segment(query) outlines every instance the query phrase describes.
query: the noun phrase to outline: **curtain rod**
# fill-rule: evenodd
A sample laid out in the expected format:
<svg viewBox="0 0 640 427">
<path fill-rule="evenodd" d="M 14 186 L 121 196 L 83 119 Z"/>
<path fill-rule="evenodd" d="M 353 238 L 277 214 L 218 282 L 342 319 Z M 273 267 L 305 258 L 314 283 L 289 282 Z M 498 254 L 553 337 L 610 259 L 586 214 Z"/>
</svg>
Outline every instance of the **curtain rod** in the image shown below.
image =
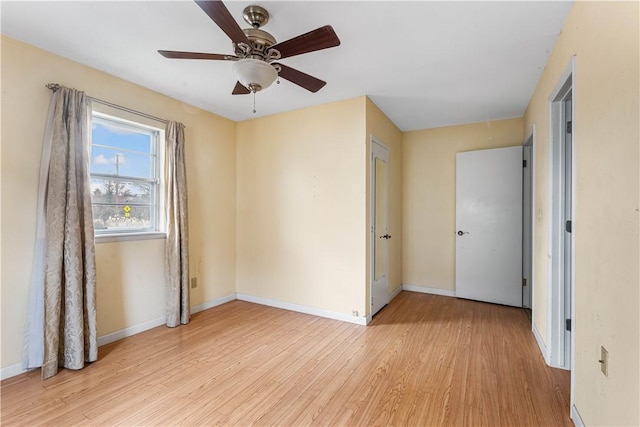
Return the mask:
<svg viewBox="0 0 640 427">
<path fill-rule="evenodd" d="M 106 101 L 96 98 L 89 96 L 87 96 L 91 101 L 107 106 L 123 111 L 131 113 L 166 124 L 170 121 L 160 118 L 129 108 L 125 107 Z M 61 85 L 54 83 L 50 83 L 44 86 L 54 92 L 60 89 Z"/>
</svg>

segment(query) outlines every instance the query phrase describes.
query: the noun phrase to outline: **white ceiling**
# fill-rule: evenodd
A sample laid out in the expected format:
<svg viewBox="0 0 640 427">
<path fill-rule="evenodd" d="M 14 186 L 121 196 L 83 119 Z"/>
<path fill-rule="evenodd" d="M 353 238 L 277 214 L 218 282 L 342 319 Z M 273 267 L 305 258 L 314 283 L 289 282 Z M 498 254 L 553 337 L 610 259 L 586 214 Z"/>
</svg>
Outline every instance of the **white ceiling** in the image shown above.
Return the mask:
<svg viewBox="0 0 640 427">
<path fill-rule="evenodd" d="M 158 55 L 158 49 L 232 54 L 231 42 L 193 1 L 52 1 L 36 2 L 3 0 L 1 4 L 2 33 L 233 120 L 238 121 L 364 95 L 368 95 L 401 130 L 405 131 L 522 116 L 572 4 L 568 1 L 437 2 L 425 1 L 226 1 L 226 5 L 242 28 L 249 26 L 242 20 L 242 9 L 249 4 L 260 4 L 270 12 L 271 19 L 264 29 L 282 41 L 327 24 L 333 26 L 342 43 L 337 47 L 282 60 L 285 64 L 327 81 L 327 85 L 315 95 L 285 80 L 257 94 L 257 114 L 252 113 L 252 96 L 231 96 L 235 80 L 228 61 L 169 60 Z"/>
</svg>

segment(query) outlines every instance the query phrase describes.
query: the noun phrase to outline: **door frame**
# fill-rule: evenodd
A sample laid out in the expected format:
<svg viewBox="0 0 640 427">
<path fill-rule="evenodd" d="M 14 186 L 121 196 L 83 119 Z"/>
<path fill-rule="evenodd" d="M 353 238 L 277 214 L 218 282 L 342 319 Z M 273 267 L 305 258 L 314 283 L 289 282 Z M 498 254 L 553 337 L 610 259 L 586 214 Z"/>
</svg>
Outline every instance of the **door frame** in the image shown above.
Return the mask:
<svg viewBox="0 0 640 427">
<path fill-rule="evenodd" d="M 548 99 L 549 105 L 549 148 L 548 253 L 549 258 L 547 287 L 548 299 L 547 336 L 549 357 L 547 363 L 551 366 L 571 371 L 571 406 L 574 402 L 575 377 L 573 368 L 575 364 L 575 336 L 578 326 L 575 321 L 575 243 L 576 145 L 576 113 L 575 56 L 573 56 Z M 564 102 L 570 94 L 572 102 L 571 120 L 572 124 L 571 135 L 571 212 L 572 232 L 570 237 L 571 253 L 570 259 L 566 260 L 564 254 L 564 201 L 561 197 L 565 174 L 564 157 L 565 138 L 564 127 Z M 565 268 L 569 268 L 570 283 L 568 286 L 563 279 Z M 565 333 L 565 319 L 571 319 L 571 333 Z M 570 304 L 566 303 L 566 298 L 570 298 Z"/>
<path fill-rule="evenodd" d="M 375 280 L 375 245 L 376 241 L 375 232 L 375 204 L 376 200 L 375 193 L 375 165 L 374 146 L 376 145 L 387 152 L 387 173 L 386 178 L 387 210 L 386 216 L 387 220 L 387 231 L 390 227 L 390 217 L 389 219 L 390 209 L 390 151 L 389 147 L 371 134 L 370 139 L 369 159 L 370 171 L 370 183 L 369 187 L 370 195 L 369 218 L 370 228 L 369 232 L 370 240 L 369 257 L 370 261 L 369 272 L 370 277 L 369 284 L 369 308 L 368 321 L 374 315 L 373 310 L 373 288 Z M 385 258 L 386 262 L 387 287 L 385 295 L 386 300 L 382 307 L 389 303 L 388 281 L 389 277 L 389 248 L 390 244 L 388 240 L 387 241 Z"/>
<path fill-rule="evenodd" d="M 535 195 L 535 123 L 529 131 L 523 143 L 523 159 L 528 161 L 526 168 L 523 168 L 524 173 L 523 180 L 523 279 L 527 279 L 527 286 L 523 293 L 523 307 L 531 309 L 533 314 L 534 308 L 534 303 L 535 247 L 536 210 Z M 526 175 L 530 183 L 529 188 L 524 187 L 525 177 Z M 529 201 L 529 210 L 524 209 L 527 207 L 526 201 L 527 197 Z"/>
</svg>

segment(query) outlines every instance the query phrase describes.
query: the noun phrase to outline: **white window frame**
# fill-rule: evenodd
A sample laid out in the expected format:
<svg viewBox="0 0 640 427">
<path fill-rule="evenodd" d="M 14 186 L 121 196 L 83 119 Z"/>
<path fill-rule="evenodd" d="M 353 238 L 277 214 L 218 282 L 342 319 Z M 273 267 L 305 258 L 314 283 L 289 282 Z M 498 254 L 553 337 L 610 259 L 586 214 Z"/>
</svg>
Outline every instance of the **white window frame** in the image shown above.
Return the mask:
<svg viewBox="0 0 640 427">
<path fill-rule="evenodd" d="M 122 230 L 112 229 L 103 231 L 94 229 L 94 236 L 96 243 L 102 243 L 133 240 L 141 240 L 162 239 L 166 238 L 164 215 L 164 145 L 161 141 L 165 140 L 164 129 L 114 115 L 93 110 L 91 120 L 99 122 L 106 122 L 118 126 L 131 129 L 141 133 L 148 133 L 151 137 L 151 154 L 155 159 L 151 166 L 152 178 L 144 178 L 121 176 L 115 179 L 124 179 L 128 181 L 152 183 L 154 187 L 152 208 L 151 213 L 153 223 L 151 227 L 135 229 L 130 228 Z M 114 177 L 116 175 L 95 173 L 90 173 L 91 178 L 105 178 Z M 133 153 L 141 153 L 135 150 L 128 150 Z"/>
</svg>

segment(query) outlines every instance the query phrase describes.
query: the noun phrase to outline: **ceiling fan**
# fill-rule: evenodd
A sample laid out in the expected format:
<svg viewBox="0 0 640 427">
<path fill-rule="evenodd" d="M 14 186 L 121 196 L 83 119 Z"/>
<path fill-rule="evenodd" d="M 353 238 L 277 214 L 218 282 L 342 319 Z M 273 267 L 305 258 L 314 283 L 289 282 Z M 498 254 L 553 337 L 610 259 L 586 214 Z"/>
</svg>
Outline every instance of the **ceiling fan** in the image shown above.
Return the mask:
<svg viewBox="0 0 640 427">
<path fill-rule="evenodd" d="M 252 27 L 242 30 L 221 0 L 194 0 L 203 10 L 222 30 L 231 40 L 234 51 L 233 55 L 161 50 L 157 51 L 166 58 L 235 61 L 233 68 L 238 80 L 232 92 L 233 95 L 255 93 L 270 86 L 279 76 L 314 93 L 326 85 L 326 82 L 276 61 L 289 57 L 333 47 L 340 45 L 340 41 L 330 24 L 282 42 L 277 42 L 273 36 L 260 28 L 268 22 L 269 14 L 264 8 L 254 5 L 246 7 L 243 12 L 243 18 Z"/>
</svg>

